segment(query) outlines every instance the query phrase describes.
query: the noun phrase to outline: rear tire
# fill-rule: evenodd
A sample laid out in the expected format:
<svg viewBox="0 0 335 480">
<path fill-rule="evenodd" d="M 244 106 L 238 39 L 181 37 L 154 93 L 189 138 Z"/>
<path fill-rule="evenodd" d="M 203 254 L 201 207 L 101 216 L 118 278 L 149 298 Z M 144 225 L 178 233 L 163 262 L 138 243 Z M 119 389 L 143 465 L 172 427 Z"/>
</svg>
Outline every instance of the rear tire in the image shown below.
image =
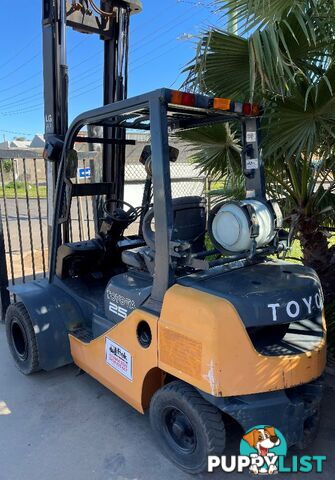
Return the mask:
<svg viewBox="0 0 335 480">
<path fill-rule="evenodd" d="M 150 407 L 150 422 L 156 440 L 160 448 L 166 456 L 180 468 L 190 474 L 197 474 L 207 471 L 209 454 L 221 456 L 225 447 L 225 429 L 221 412 L 215 407 L 202 398 L 200 394 L 191 386 L 181 381 L 173 381 L 156 392 L 152 399 Z"/>
<path fill-rule="evenodd" d="M 303 440 L 299 442 L 296 446 L 297 449 L 302 451 L 312 446 L 318 435 L 319 431 L 321 417 L 321 413 L 319 407 L 310 418 L 305 421 L 304 430 Z"/>
<path fill-rule="evenodd" d="M 40 370 L 39 365 L 39 360 L 37 343 L 35 334 L 30 317 L 23 303 L 17 303 L 9 306 L 7 310 L 5 319 L 7 340 L 10 351 L 17 367 L 24 375 L 29 375 Z"/>
</svg>

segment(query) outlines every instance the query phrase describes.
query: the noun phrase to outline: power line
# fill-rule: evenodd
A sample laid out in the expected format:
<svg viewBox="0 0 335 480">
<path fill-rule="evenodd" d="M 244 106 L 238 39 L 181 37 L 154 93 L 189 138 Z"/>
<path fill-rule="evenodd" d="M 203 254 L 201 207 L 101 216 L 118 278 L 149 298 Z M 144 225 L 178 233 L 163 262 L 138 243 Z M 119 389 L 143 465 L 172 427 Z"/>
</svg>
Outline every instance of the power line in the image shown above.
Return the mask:
<svg viewBox="0 0 335 480">
<path fill-rule="evenodd" d="M 85 36 L 84 34 L 84 38 L 71 47 L 71 50 L 70 48 L 69 53 L 71 53 L 78 48 L 78 46 L 82 45 L 82 44 L 87 42 L 87 38 L 90 36 L 86 34 Z"/>
<path fill-rule="evenodd" d="M 6 108 L 17 105 L 22 105 L 30 102 L 32 99 L 37 98 L 42 98 L 42 94 L 40 93 L 38 93 L 38 94 L 30 96 L 29 98 L 24 98 L 26 99 L 19 100 L 5 104 L 0 104 L 0 109 Z"/>
<path fill-rule="evenodd" d="M 35 105 L 29 105 L 22 109 L 8 111 L 0 113 L 3 116 L 20 115 L 32 112 L 40 109 L 43 105 L 43 103 Z M 155 57 L 151 58 L 147 61 L 143 63 L 143 59 L 149 55 L 147 54 L 136 60 L 129 65 L 131 66 L 140 62 L 142 64 L 130 69 L 130 73 L 152 62 L 166 54 L 170 51 L 175 48 L 175 44 L 173 47 Z M 98 89 L 102 86 L 102 83 L 98 83 L 97 85 L 95 81 L 87 84 L 78 90 L 84 90 L 84 92 L 70 97 L 70 100 L 77 98 Z M 27 103 L 33 98 L 41 96 L 38 94 L 28 99 L 24 99 L 21 101 L 17 101 L 13 103 L 8 103 L 1 106 L 2 108 L 18 104 Z M 70 84 L 76 83 L 92 75 L 92 71 L 83 77 L 79 75 L 77 80 Z M 96 56 L 96 52 L 95 54 L 87 58 L 82 62 L 81 62 L 72 68 L 74 69 L 89 59 Z M 164 30 L 165 34 L 172 30 L 177 26 L 185 21 L 184 20 L 175 25 L 170 29 Z M 149 43 L 148 39 L 155 35 L 155 31 L 145 37 L 148 40 L 144 43 Z M 166 45 L 171 43 L 171 39 L 169 41 L 155 48 L 162 48 Z M 17 86 L 27 82 L 27 78 L 15 86 Z M 94 84 L 93 89 L 87 89 L 87 86 Z M 40 74 L 38 73 L 28 78 L 30 79 L 35 77 Z M 141 49 L 143 45 L 139 45 L 135 50 Z M 21 93 L 9 98 L 14 98 L 23 94 Z M 75 47 L 84 42 L 80 41 Z M 1 91 L 5 91 L 9 89 L 4 89 Z M 39 86 L 33 87 L 38 88 Z"/>
<path fill-rule="evenodd" d="M 132 52 L 134 52 L 142 48 L 151 42 L 154 37 L 159 33 L 162 34 L 162 29 L 158 29 L 148 35 L 144 38 L 145 42 L 137 46 Z M 35 78 L 41 74 L 38 73 L 33 75 L 22 81 L 10 86 L 7 88 L 0 90 L 0 94 L 7 91 L 22 85 L 33 78 Z M 180 16 L 174 18 L 164 26 L 169 26 L 172 22 L 173 26 L 163 31 L 164 35 L 166 34 L 181 24 L 188 20 L 188 18 L 184 19 L 176 24 L 175 20 L 179 18 Z M 85 58 L 85 59 L 71 67 L 72 71 L 77 69 L 77 68 L 91 59 L 97 56 L 96 51 L 95 53 Z M 18 96 L 16 95 L 5 99 L 6 103 L 6 106 L 10 106 L 9 101 Z M 70 51 L 73 50 L 86 41 L 86 37 L 85 40 L 82 40 L 75 45 Z M 72 84 L 75 84 L 82 80 L 82 76 L 78 75 L 78 79 L 74 80 Z M 16 71 L 23 67 L 26 64 L 32 61 L 34 59 L 31 59 L 22 65 L 17 68 Z M 86 78 L 90 78 L 92 71 L 83 77 Z M 101 66 L 94 70 L 97 71 L 102 67 Z M 3 79 L 11 75 L 8 73 Z M 192 8 L 187 10 L 187 12 L 194 9 Z M 37 85 L 32 89 L 40 87 Z M 18 103 L 19 102 L 14 102 L 13 105 Z M 143 25 L 140 27 L 143 28 Z"/>
<path fill-rule="evenodd" d="M 2 102 L 6 102 L 10 99 L 17 98 L 17 97 L 26 96 L 28 92 L 24 91 L 5 99 L 1 100 L 0 101 L 0 107 Z M 37 85 L 34 87 L 29 88 L 29 90 L 30 92 L 37 89 L 37 88 L 40 89 L 41 87 L 41 85 Z M 24 101 L 27 97 L 24 97 L 23 100 Z M 14 103 L 16 103 L 15 101 Z"/>
<path fill-rule="evenodd" d="M 172 47 L 162 53 L 151 58 L 145 62 L 141 61 L 146 57 L 143 57 L 136 62 L 138 65 L 131 67 L 134 64 L 130 64 L 130 68 L 129 73 L 131 73 L 156 60 L 160 58 L 176 48 L 174 44 Z M 70 101 L 74 99 L 82 96 L 93 91 L 95 91 L 103 86 L 103 82 L 97 83 L 94 81 L 87 84 L 78 90 L 84 90 L 83 92 L 72 95 L 69 99 Z M 5 116 L 20 115 L 38 110 L 44 105 L 41 102 L 40 104 L 28 106 L 24 109 L 17 110 L 4 112 L 0 112 L 1 116 Z M 172 43 L 169 41 L 164 44 L 159 47 L 161 48 L 166 45 Z M 94 86 L 88 89 L 87 86 L 95 84 Z M 142 63 L 138 64 L 139 60 Z"/>
<path fill-rule="evenodd" d="M 131 47 L 130 52 L 134 52 L 146 45 L 152 41 L 152 39 L 158 35 L 165 34 L 178 26 L 179 24 L 184 23 L 190 19 L 187 17 L 182 19 L 180 23 L 174 23 L 181 17 L 178 15 L 165 24 L 163 28 L 172 25 L 172 27 L 164 30 L 162 30 L 162 26 L 152 32 L 148 35 L 144 37 L 147 41 L 138 45 L 138 46 L 133 49 Z M 72 70 L 77 68 L 91 59 L 97 56 L 96 51 L 94 54 L 90 55 L 78 63 L 72 66 Z M 192 8 L 187 9 L 186 13 L 194 9 Z M 166 11 L 166 8 L 163 8 L 162 11 Z M 132 34 L 137 30 L 135 30 L 130 33 Z M 150 23 L 149 21 L 145 23 Z M 140 27 L 143 28 L 143 25 Z"/>
<path fill-rule="evenodd" d="M 84 76 L 78 75 L 78 78 L 71 82 L 71 85 L 75 84 L 81 81 L 85 78 L 88 78 L 94 74 L 99 71 L 102 66 L 102 64 L 100 64 L 100 66 L 92 71 L 92 70 L 85 75 Z M 79 67 L 79 66 L 87 61 L 91 58 L 98 56 L 95 52 L 93 55 L 86 58 L 86 59 L 72 67 L 72 71 Z M 22 94 L 18 94 L 18 95 L 6 99 L 7 103 L 4 105 L 0 104 L 0 108 L 2 108 L 6 105 L 7 106 L 13 105 L 21 102 L 18 102 L 8 103 L 8 100 L 11 100 Z M 27 80 L 34 78 L 39 75 L 39 73 L 32 76 L 27 79 L 15 84 L 15 86 L 19 86 L 25 84 Z M 12 86 L 7 88 L 0 91 L 0 93 L 7 91 L 12 88 L 14 88 L 14 86 Z M 39 85 L 35 87 L 32 88 L 36 88 L 40 86 Z"/>
<path fill-rule="evenodd" d="M 3 117 L 20 115 L 29 113 L 40 109 L 43 107 L 43 103 L 34 105 L 28 106 L 26 108 L 18 110 L 4 112 L 0 112 Z M 70 101 L 87 94 L 93 91 L 95 91 L 103 86 L 103 82 L 98 83 L 94 82 L 90 82 L 89 84 L 84 86 L 79 90 L 84 90 L 83 92 L 73 95 L 69 99 Z M 150 59 L 145 62 L 142 62 L 138 65 L 132 68 L 130 68 L 129 73 L 131 73 L 156 60 L 160 58 L 175 49 L 175 45 L 169 48 L 169 49 Z M 94 84 L 92 88 L 87 89 L 87 86 Z"/>
<path fill-rule="evenodd" d="M 86 78 L 88 78 L 95 74 L 102 66 L 102 64 L 99 64 L 98 68 L 96 68 L 87 73 L 86 75 L 82 76 L 78 76 L 78 80 L 71 81 L 71 85 L 73 85 L 81 81 Z M 148 41 L 146 41 L 143 45 L 143 43 L 133 50 L 130 51 L 130 55 L 131 54 L 138 50 L 143 48 L 147 43 L 148 45 L 152 40 L 152 32 L 151 34 L 145 37 Z M 183 19 L 183 20 L 169 29 L 164 31 L 164 34 L 168 33 L 176 27 L 188 20 L 189 19 Z M 164 47 L 166 44 L 170 44 L 173 39 L 171 39 L 165 43 L 158 46 L 155 46 L 156 49 Z M 149 54 L 147 52 L 147 54 L 138 58 L 133 62 L 131 63 L 136 63 L 144 58 Z M 81 64 L 88 60 L 90 57 L 87 58 L 87 59 L 79 63 Z M 161 29 L 159 32 L 161 33 Z M 79 64 L 76 65 L 79 66 Z"/>
<path fill-rule="evenodd" d="M 32 44 L 38 37 L 39 39 L 41 35 L 39 32 L 38 34 L 34 36 L 28 44 L 27 44 L 20 50 L 15 54 L 12 54 L 10 59 L 1 65 L 0 66 L 1 71 L 3 68 L 9 64 L 15 59 L 23 52 L 32 45 Z"/>
<path fill-rule="evenodd" d="M 19 135 L 23 135 L 30 136 L 35 135 L 35 133 L 19 131 L 4 130 L 0 129 L 1 134 L 2 133 L 5 133 Z"/>
<path fill-rule="evenodd" d="M 151 43 L 154 39 L 162 33 L 162 29 L 160 28 L 150 34 L 151 35 L 147 37 L 147 41 L 139 45 L 133 49 L 130 49 L 130 53 L 133 53 L 141 49 L 146 45 Z M 172 27 L 168 28 L 163 31 L 164 34 L 168 33 L 173 30 L 180 25 L 189 21 L 189 17 L 185 17 L 177 23 L 175 23 L 175 20 L 179 19 L 181 15 L 179 15 L 176 17 L 170 22 L 165 26 L 167 26 L 173 23 Z M 188 9 L 185 13 L 187 13 L 193 10 L 193 6 L 192 8 Z"/>
<path fill-rule="evenodd" d="M 19 116 L 31 113 L 36 111 L 40 111 L 42 107 L 41 106 L 37 106 L 39 107 L 32 108 L 29 110 L 25 110 L 19 111 L 21 110 L 11 112 L 1 113 L 0 115 L 4 118 L 12 116 Z"/>
<path fill-rule="evenodd" d="M 164 12 L 165 14 L 166 10 L 166 5 L 162 7 L 162 8 L 155 12 L 155 14 L 151 17 L 143 24 L 134 28 L 131 33 L 136 33 L 138 30 L 144 28 L 142 27 L 152 23 L 153 21 L 157 20 L 157 17 L 160 13 Z M 177 0 L 177 4 L 178 2 L 178 0 Z"/>
<path fill-rule="evenodd" d="M 4 76 L 0 78 L 0 82 L 1 81 L 9 77 L 17 72 L 23 68 L 27 65 L 34 61 L 36 58 L 40 56 L 40 54 L 39 53 L 35 55 L 28 60 L 26 61 L 15 69 L 9 72 Z"/>
<path fill-rule="evenodd" d="M 43 74 L 39 72 L 21 81 L 11 85 L 8 87 L 4 89 L 0 90 L 0 94 L 4 92 L 6 92 L 21 85 L 26 84 L 26 82 Z M 15 70 L 7 74 L 6 75 L 6 76 L 1 78 L 0 80 L 4 79 L 11 75 L 20 69 L 24 66 L 32 61 L 37 57 L 40 55 L 38 54 L 37 54 L 26 62 L 20 66 Z M 12 96 L 6 99 L 6 101 L 13 98 L 17 98 L 19 96 L 23 94 L 26 94 L 26 92 L 22 92 L 20 93 Z M 42 87 L 39 83 L 35 85 L 29 89 L 31 90 Z M 70 51 L 70 52 L 76 48 L 79 44 L 83 43 L 83 40 L 74 46 Z M 92 58 L 97 55 L 96 54 L 96 53 L 91 57 L 89 58 Z M 75 65 L 72 69 L 76 69 Z"/>
<path fill-rule="evenodd" d="M 24 113 L 28 113 L 32 111 L 34 111 L 41 108 L 45 104 L 41 103 L 40 104 L 32 105 L 23 109 L 22 109 L 11 111 L 0 112 L 0 115 L 4 116 L 10 116 Z"/>
<path fill-rule="evenodd" d="M 175 49 L 175 48 L 174 44 L 172 47 L 162 53 L 161 53 L 153 58 L 152 58 L 147 61 L 140 64 L 133 68 L 130 68 L 129 73 L 133 72 L 144 66 L 149 63 L 158 59 Z M 70 97 L 70 100 L 72 100 L 79 97 L 96 90 L 102 87 L 103 83 L 101 82 L 97 84 L 92 88 L 81 93 L 74 95 Z"/>
<path fill-rule="evenodd" d="M 186 4 L 192 5 L 197 7 L 202 6 L 207 8 L 209 5 L 206 3 L 202 1 L 198 1 L 182 0 L 177 0 L 177 3 Z"/>
<path fill-rule="evenodd" d="M 133 68 L 130 68 L 129 73 L 133 73 L 132 72 L 141 68 L 149 63 L 158 59 L 162 57 L 171 51 L 175 49 L 175 45 L 174 45 L 167 50 L 152 58 L 151 58 L 145 62 L 140 62 L 142 63 L 138 65 Z"/>
<path fill-rule="evenodd" d="M 89 92 L 98 88 L 102 86 L 102 83 L 96 84 L 96 80 L 94 80 L 88 83 L 87 83 L 82 87 L 78 89 L 76 89 L 76 92 L 84 91 L 82 94 L 73 96 L 70 97 L 70 101 L 72 98 L 76 98 L 79 96 L 83 95 L 87 92 Z M 130 73 L 143 65 L 149 64 L 151 60 L 149 58 L 149 61 L 143 63 L 143 59 L 147 57 L 149 54 L 146 55 L 141 57 L 130 63 L 129 68 L 130 66 L 129 73 Z M 166 52 L 155 57 L 154 58 L 154 59 L 159 58 L 170 51 L 175 48 L 174 44 L 172 48 L 171 48 Z M 87 78 L 97 73 L 98 70 L 94 70 L 96 71 L 91 72 L 82 78 Z M 159 48 L 163 48 L 167 45 L 171 45 L 171 40 L 168 41 L 158 47 Z M 87 90 L 87 87 L 94 84 L 95 86 L 93 89 Z M 71 85 L 78 82 L 79 81 L 75 82 L 71 82 Z"/>
<path fill-rule="evenodd" d="M 4 89 L 0 90 L 0 93 L 2 93 L 18 86 L 20 86 L 24 84 L 26 84 L 27 81 L 31 79 L 41 75 L 41 72 L 37 72 L 39 73 L 34 74 L 31 76 L 19 82 Z"/>
</svg>

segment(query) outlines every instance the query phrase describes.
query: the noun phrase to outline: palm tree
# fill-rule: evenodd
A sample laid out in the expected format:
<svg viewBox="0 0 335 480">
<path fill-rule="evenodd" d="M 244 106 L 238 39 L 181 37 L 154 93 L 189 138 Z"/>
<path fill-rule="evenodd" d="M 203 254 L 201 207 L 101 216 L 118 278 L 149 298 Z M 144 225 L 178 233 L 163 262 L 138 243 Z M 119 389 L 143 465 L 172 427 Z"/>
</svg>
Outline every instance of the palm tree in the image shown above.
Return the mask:
<svg viewBox="0 0 335 480">
<path fill-rule="evenodd" d="M 335 248 L 329 245 L 327 227 L 335 225 L 335 45 L 335 0 L 216 0 L 217 8 L 230 15 L 239 26 L 239 35 L 218 29 L 213 29 L 201 35 L 195 58 L 187 68 L 188 73 L 187 86 L 195 91 L 217 96 L 252 101 L 261 101 L 266 109 L 261 123 L 263 152 L 267 174 L 268 190 L 271 195 L 280 198 L 293 232 L 301 242 L 304 263 L 316 269 L 322 281 L 327 302 L 335 299 Z M 190 131 L 185 134 L 184 139 L 193 144 L 194 152 L 193 160 L 197 163 L 200 169 L 221 180 L 226 195 L 241 192 L 242 174 L 237 157 L 239 149 L 239 132 L 231 126 L 227 129 L 214 126 L 198 131 Z"/>
</svg>

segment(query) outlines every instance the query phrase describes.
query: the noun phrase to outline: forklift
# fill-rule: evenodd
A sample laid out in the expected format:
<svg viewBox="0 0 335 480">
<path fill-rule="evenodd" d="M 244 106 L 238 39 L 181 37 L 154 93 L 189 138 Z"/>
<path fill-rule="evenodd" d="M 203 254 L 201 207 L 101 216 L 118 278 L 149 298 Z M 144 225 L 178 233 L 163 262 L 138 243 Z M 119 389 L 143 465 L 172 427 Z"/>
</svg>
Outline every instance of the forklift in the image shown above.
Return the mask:
<svg viewBox="0 0 335 480">
<path fill-rule="evenodd" d="M 168 458 L 187 473 L 196 474 L 207 470 L 208 455 L 223 455 L 227 441 L 225 428 L 230 419 L 238 423 L 244 432 L 259 425 L 271 425 L 281 431 L 290 447 L 306 448 L 317 436 L 322 396 L 322 376 L 326 362 L 326 331 L 320 280 L 312 269 L 280 259 L 290 246 L 278 203 L 266 195 L 264 168 L 259 136 L 261 109 L 258 105 L 162 88 L 133 98 L 123 98 L 79 115 L 63 135 L 51 131 L 46 150 L 47 160 L 57 173 L 50 244 L 50 261 L 48 278 L 9 288 L 19 301 L 10 305 L 6 315 L 6 330 L 9 347 L 17 367 L 26 375 L 42 370 L 48 371 L 74 363 L 141 413 L 149 411 L 150 421 L 157 444 Z M 241 161 L 245 179 L 245 199 L 241 201 L 221 201 L 208 211 L 206 201 L 200 196 L 173 198 L 171 186 L 171 167 L 179 156 L 170 139 L 184 131 L 225 122 L 234 123 L 241 135 L 242 150 Z M 130 141 L 125 132 L 148 132 L 151 138 L 138 161 L 148 175 L 141 205 L 130 205 L 123 196 L 125 179 L 124 150 Z M 81 130 L 95 131 L 97 126 L 103 133 L 101 137 L 86 137 L 88 143 L 101 143 L 104 148 L 101 181 L 76 183 L 78 160 L 75 148 Z M 71 204 L 77 198 L 91 198 L 97 220 L 92 238 L 77 242 L 70 242 Z M 115 20 L 123 10 L 129 17 L 131 2 L 117 2 Z M 127 228 L 139 224 L 137 234 L 128 235 Z M 209 237 L 213 248 L 205 248 Z"/>
</svg>

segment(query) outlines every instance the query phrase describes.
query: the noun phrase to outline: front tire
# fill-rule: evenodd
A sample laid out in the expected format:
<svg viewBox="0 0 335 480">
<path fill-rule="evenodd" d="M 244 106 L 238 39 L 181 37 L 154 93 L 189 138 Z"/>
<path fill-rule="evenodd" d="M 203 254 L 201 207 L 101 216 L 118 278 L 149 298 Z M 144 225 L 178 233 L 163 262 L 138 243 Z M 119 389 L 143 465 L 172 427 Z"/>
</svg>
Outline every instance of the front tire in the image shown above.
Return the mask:
<svg viewBox="0 0 335 480">
<path fill-rule="evenodd" d="M 16 303 L 9 306 L 7 310 L 5 319 L 7 340 L 10 351 L 17 367 L 24 375 L 29 375 L 40 370 L 39 365 L 38 348 L 35 334 L 30 317 L 23 303 Z"/>
<path fill-rule="evenodd" d="M 221 413 L 218 409 L 203 399 L 199 393 L 191 386 L 181 381 L 173 381 L 156 392 L 152 399 L 150 407 L 150 422 L 156 440 L 163 453 L 180 468 L 190 474 L 196 474 L 207 471 L 208 459 L 209 454 L 221 456 L 225 447 L 225 429 Z"/>
</svg>

